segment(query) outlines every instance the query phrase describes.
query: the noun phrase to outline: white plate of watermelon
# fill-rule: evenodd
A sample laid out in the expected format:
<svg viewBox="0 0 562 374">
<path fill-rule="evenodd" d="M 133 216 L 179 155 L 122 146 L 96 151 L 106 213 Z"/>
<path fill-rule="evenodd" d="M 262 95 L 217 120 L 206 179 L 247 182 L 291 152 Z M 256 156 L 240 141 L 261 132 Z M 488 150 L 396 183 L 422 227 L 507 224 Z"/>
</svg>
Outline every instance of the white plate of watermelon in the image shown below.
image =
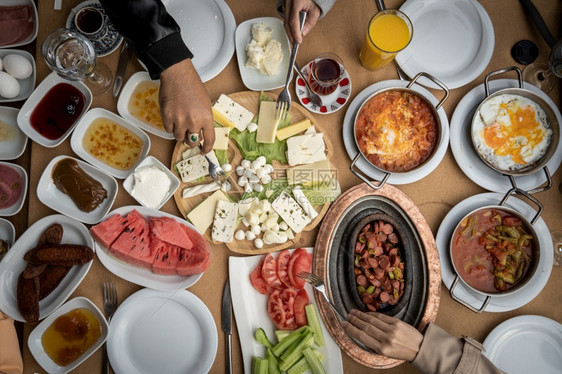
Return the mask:
<svg viewBox="0 0 562 374">
<path fill-rule="evenodd" d="M 97 255 L 102 264 L 110 271 L 121 278 L 141 286 L 163 291 L 172 291 L 189 287 L 196 283 L 210 264 L 211 254 L 207 243 L 194 226 L 179 217 L 157 210 L 140 206 L 125 206 L 110 212 L 104 221 L 90 229 L 91 234 L 95 241 Z"/>
</svg>

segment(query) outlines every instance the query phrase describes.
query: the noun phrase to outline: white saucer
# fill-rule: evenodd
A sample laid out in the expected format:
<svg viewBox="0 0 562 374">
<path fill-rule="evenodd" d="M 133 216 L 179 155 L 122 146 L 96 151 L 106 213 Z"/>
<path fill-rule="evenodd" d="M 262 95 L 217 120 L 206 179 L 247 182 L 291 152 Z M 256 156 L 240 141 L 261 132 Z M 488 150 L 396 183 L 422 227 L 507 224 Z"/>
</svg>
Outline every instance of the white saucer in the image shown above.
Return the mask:
<svg viewBox="0 0 562 374">
<path fill-rule="evenodd" d="M 304 81 L 299 77 L 296 78 L 295 86 L 295 90 L 301 104 L 309 111 L 320 114 L 329 114 L 337 111 L 343 107 L 348 101 L 351 94 L 352 85 L 350 77 L 346 69 L 344 70 L 343 77 L 339 84 L 337 89 L 333 93 L 322 98 L 324 103 L 321 107 L 311 102 L 307 95 L 308 91 Z M 301 72 L 304 77 L 309 77 L 310 71 L 313 61 L 310 62 L 301 68 Z"/>
<path fill-rule="evenodd" d="M 355 158 L 359 152 L 355 140 L 354 127 L 355 117 L 363 102 L 374 93 L 380 90 L 390 87 L 406 87 L 409 83 L 408 81 L 398 80 L 389 80 L 376 83 L 361 91 L 350 104 L 345 115 L 342 128 L 343 134 L 343 139 L 346 151 L 351 160 Z M 387 183 L 396 185 L 413 183 L 427 176 L 439 165 L 445 154 L 448 146 L 449 138 L 449 125 L 448 118 L 442 106 L 437 112 L 441 123 L 441 133 L 434 156 L 420 167 L 409 172 L 399 173 L 392 173 L 388 179 Z M 386 174 L 374 166 L 368 161 L 364 157 L 360 157 L 355 166 L 362 172 L 371 178 L 380 181 Z M 434 106 L 438 104 L 438 100 L 430 92 L 420 85 L 414 84 L 411 89 L 421 94 Z"/>
<path fill-rule="evenodd" d="M 123 40 L 123 36 L 117 31 L 105 13 L 105 11 L 99 1 L 93 0 L 88 0 L 79 4 L 72 9 L 69 14 L 66 23 L 66 28 L 76 30 L 75 17 L 79 10 L 87 6 L 95 7 L 101 10 L 104 14 L 105 20 L 109 25 L 109 29 L 107 35 L 101 39 L 96 41 L 91 40 L 98 57 L 102 57 L 111 53 L 117 49 Z"/>
<path fill-rule="evenodd" d="M 485 97 L 484 84 L 480 84 L 467 93 L 458 104 L 451 118 L 450 129 L 450 144 L 453 155 L 461 170 L 476 184 L 488 190 L 501 193 L 507 192 L 512 186 L 508 177 L 497 172 L 485 164 L 476 152 L 472 144 L 470 133 L 472 120 L 474 112 Z M 532 174 L 514 177 L 517 187 L 527 191 L 539 186 L 546 182 L 546 177 L 542 169 Z M 553 101 L 544 92 L 524 81 L 523 87 L 539 96 L 551 107 L 557 118 L 558 122 L 562 125 L 562 116 Z M 551 175 L 555 173 L 562 160 L 562 132 L 560 132 L 558 147 L 547 164 L 548 169 Z M 518 88 L 518 80 L 504 79 L 497 79 L 489 81 L 490 93 L 506 88 Z"/>
<path fill-rule="evenodd" d="M 425 72 L 434 76 L 442 82 L 450 89 L 461 87 L 477 78 L 484 70 L 492 57 L 495 39 L 493 26 L 489 16 L 481 5 L 475 0 L 408 0 L 400 8 L 411 20 L 413 27 L 413 37 L 411 43 L 396 56 L 397 63 L 408 76 L 413 77 L 420 72 Z M 420 82 L 424 85 L 433 88 L 439 87 L 424 77 Z"/>
<path fill-rule="evenodd" d="M 533 300 L 542 290 L 549 278 L 553 264 L 553 245 L 548 227 L 541 216 L 533 226 L 537 234 L 540 247 L 540 257 L 535 274 L 529 279 L 528 283 L 516 292 L 502 296 L 492 297 L 484 311 L 491 312 L 505 312 L 521 307 Z M 450 289 L 455 276 L 450 257 L 450 238 L 456 226 L 466 214 L 480 207 L 499 204 L 504 195 L 496 193 L 484 193 L 472 196 L 462 201 L 450 210 L 443 220 L 437 232 L 436 239 L 441 265 L 442 280 L 446 287 Z M 457 296 L 475 308 L 479 309 L 485 301 L 485 296 L 472 291 L 461 282 L 458 282 L 454 290 Z M 510 197 L 504 205 L 517 211 L 529 220 L 536 214 L 535 210 L 518 198 Z"/>
<path fill-rule="evenodd" d="M 538 373 L 545 374 L 559 374 L 562 367 L 562 324 L 546 317 L 535 315 L 522 315 L 507 320 L 498 325 L 486 338 L 483 343 L 485 350 L 483 354 L 499 368 L 507 373 L 514 374 Z"/>
</svg>

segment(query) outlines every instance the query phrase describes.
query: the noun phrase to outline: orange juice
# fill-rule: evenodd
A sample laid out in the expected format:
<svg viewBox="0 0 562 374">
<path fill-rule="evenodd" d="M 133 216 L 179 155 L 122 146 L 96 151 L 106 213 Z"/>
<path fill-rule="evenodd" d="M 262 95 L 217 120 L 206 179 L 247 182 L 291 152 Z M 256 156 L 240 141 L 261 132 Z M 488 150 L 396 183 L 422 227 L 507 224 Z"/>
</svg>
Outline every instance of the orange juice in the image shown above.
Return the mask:
<svg viewBox="0 0 562 374">
<path fill-rule="evenodd" d="M 360 57 L 362 65 L 373 70 L 381 67 L 392 61 L 397 53 L 408 45 L 412 36 L 412 29 L 411 24 L 407 16 L 396 10 L 386 10 L 377 13 L 370 21 L 368 30 L 361 50 Z"/>
</svg>

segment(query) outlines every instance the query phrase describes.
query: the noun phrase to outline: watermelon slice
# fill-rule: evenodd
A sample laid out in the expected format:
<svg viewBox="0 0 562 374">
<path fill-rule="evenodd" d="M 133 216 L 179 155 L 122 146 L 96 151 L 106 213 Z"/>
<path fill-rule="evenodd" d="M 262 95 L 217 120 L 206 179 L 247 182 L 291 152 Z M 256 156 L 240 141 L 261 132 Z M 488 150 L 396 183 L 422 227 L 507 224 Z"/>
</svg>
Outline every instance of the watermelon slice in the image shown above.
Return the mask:
<svg viewBox="0 0 562 374">
<path fill-rule="evenodd" d="M 153 256 L 150 247 L 150 230 L 148 221 L 137 211 L 133 209 L 126 217 L 128 220 L 128 224 L 124 230 L 109 248 L 109 253 L 115 257 L 132 265 L 150 268 Z"/>
<path fill-rule="evenodd" d="M 161 240 L 154 235 L 151 235 L 151 242 L 152 250 L 155 254 L 153 263 L 152 264 L 152 272 L 156 274 L 173 275 L 177 274 L 176 267 L 179 259 L 181 248 L 170 244 Z"/>
<path fill-rule="evenodd" d="M 177 265 L 177 271 L 178 275 L 185 276 L 202 273 L 207 269 L 211 262 L 211 253 L 207 242 L 203 236 L 196 231 L 185 225 L 181 225 L 182 228 L 189 237 L 193 244 L 193 247 L 189 250 L 183 250 L 180 254 L 180 258 Z"/>
<path fill-rule="evenodd" d="M 116 214 L 111 217 L 100 223 L 90 228 L 90 232 L 92 236 L 99 244 L 107 249 L 111 248 L 111 244 L 119 237 L 119 235 L 123 232 L 127 226 L 129 222 L 128 218 L 123 216 Z"/>
<path fill-rule="evenodd" d="M 150 228 L 152 232 L 158 239 L 178 247 L 186 249 L 191 249 L 193 245 L 187 233 L 181 228 L 185 225 L 180 224 L 177 220 L 167 217 L 150 217 Z"/>
</svg>

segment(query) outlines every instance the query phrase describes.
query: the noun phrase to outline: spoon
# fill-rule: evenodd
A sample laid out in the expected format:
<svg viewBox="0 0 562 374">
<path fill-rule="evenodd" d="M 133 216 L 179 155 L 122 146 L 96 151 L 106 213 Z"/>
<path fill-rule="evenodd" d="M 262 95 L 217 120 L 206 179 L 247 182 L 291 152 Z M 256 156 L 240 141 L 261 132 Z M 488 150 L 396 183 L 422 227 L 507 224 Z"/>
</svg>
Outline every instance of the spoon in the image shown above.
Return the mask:
<svg viewBox="0 0 562 374">
<path fill-rule="evenodd" d="M 322 106 L 322 101 L 321 97 L 314 92 L 309 85 L 308 80 L 302 75 L 301 70 L 298 65 L 296 61 L 295 61 L 293 66 L 297 73 L 300 78 L 304 81 L 308 91 L 308 96 L 312 103 L 320 107 Z"/>
</svg>

